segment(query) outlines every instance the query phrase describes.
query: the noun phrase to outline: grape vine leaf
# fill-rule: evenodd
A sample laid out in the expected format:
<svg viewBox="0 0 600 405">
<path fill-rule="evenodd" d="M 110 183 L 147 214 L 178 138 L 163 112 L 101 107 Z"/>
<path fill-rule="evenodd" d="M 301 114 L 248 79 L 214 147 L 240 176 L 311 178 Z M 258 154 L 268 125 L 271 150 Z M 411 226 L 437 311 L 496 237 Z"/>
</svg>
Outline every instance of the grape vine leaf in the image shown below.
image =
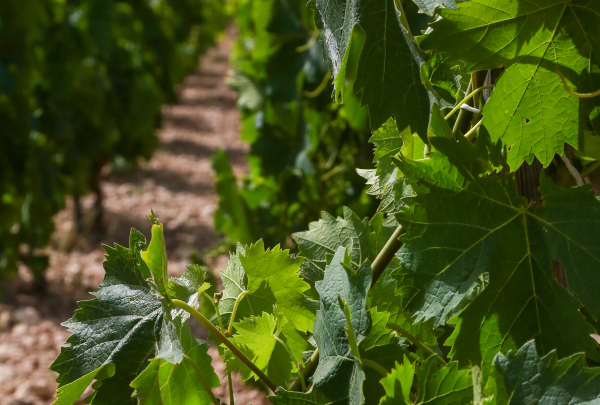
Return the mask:
<svg viewBox="0 0 600 405">
<path fill-rule="evenodd" d="M 371 231 L 368 219 L 361 220 L 349 207 L 343 207 L 344 218 L 335 217 L 325 212 L 322 213 L 322 218 L 317 222 L 310 223 L 308 231 L 295 233 L 291 236 L 298 245 L 300 251 L 299 256 L 304 257 L 305 261 L 302 265 L 302 274 L 304 278 L 312 283 L 322 279 L 328 262 L 340 247 L 351 245 L 351 261 L 353 266 L 359 267 L 367 257 L 371 254 L 370 247 L 371 240 L 370 235 Z"/>
<path fill-rule="evenodd" d="M 278 386 L 288 388 L 293 373 L 297 372 L 296 364 L 302 362 L 303 351 L 309 350 L 313 347 L 303 338 L 293 325 L 286 320 L 280 311 L 277 318 L 270 314 L 262 312 L 262 316 L 254 316 L 245 319 L 234 325 L 236 333 L 230 340 L 237 347 Z M 253 377 L 258 380 L 257 376 L 235 355 L 226 349 L 224 357 L 226 364 L 226 371 L 241 370 L 244 382 Z"/>
<path fill-rule="evenodd" d="M 316 0 L 315 5 L 318 12 L 317 26 L 322 33 L 322 40 L 327 53 L 334 77 L 345 74 L 348 58 L 346 54 L 351 49 L 350 42 L 353 31 L 360 30 L 364 35 L 364 44 L 358 60 L 354 89 L 356 94 L 360 93 L 361 105 L 368 105 L 371 128 L 377 129 L 393 114 L 396 118 L 398 127 L 401 131 L 408 127 L 425 139 L 429 119 L 430 97 L 420 78 L 420 67 L 424 62 L 418 48 L 408 33 L 400 24 L 398 13 L 392 0 L 371 1 L 365 0 L 348 0 L 344 1 L 324 0 Z M 341 92 L 339 84 L 345 79 L 337 77 L 336 82 L 336 92 Z"/>
<path fill-rule="evenodd" d="M 544 203 L 540 208 L 533 207 L 517 194 L 514 178 L 508 174 L 487 175 L 490 164 L 485 162 L 489 149 L 484 147 L 483 135 L 478 144 L 472 145 L 467 141 L 435 137 L 430 141 L 447 159 L 460 175 L 452 182 L 439 182 L 435 163 L 399 161 L 402 171 L 413 173 L 421 190 L 413 200 L 414 205 L 396 216 L 407 232 L 403 238 L 404 244 L 398 255 L 402 263 L 403 284 L 413 291 L 405 291 L 405 306 L 414 312 L 416 322 L 432 318 L 438 326 L 461 311 L 455 331 L 448 343 L 453 345 L 452 358 L 465 363 L 478 364 L 481 360 L 490 361 L 499 350 L 514 348 L 534 337 L 541 352 L 547 352 L 555 348 L 561 356 L 583 351 L 598 359 L 594 340 L 589 335 L 593 331 L 578 310 L 584 303 L 596 319 L 600 313 L 600 297 L 592 292 L 600 289 L 598 273 L 600 229 L 600 204 L 589 186 L 563 190 L 543 175 L 540 189 Z M 569 289 L 562 288 L 553 278 L 552 259 L 558 260 L 565 268 Z"/>
<path fill-rule="evenodd" d="M 166 295 L 167 283 L 168 283 L 166 246 L 163 231 L 163 224 L 154 224 L 152 227 L 152 238 L 147 251 L 141 252 L 141 256 L 144 261 L 152 273 L 154 282 L 158 285 L 160 292 L 164 295 Z"/>
<path fill-rule="evenodd" d="M 520 348 L 516 354 L 510 350 L 506 356 L 500 353 L 494 359 L 495 368 L 493 374 L 496 381 L 496 403 L 505 403 L 511 405 L 527 405 L 551 403 L 559 405 L 570 404 L 597 403 L 600 399 L 600 368 L 586 368 L 584 353 L 579 353 L 559 360 L 556 351 L 552 351 L 543 357 L 539 357 L 536 351 L 536 346 L 533 341 L 529 341 Z"/>
<path fill-rule="evenodd" d="M 199 297 L 203 292 L 209 289 L 211 285 L 204 281 L 207 275 L 200 265 L 187 265 L 187 271 L 179 277 L 169 279 L 167 289 L 170 297 L 181 300 L 197 310 L 200 306 Z M 178 317 L 182 322 L 188 319 L 190 315 L 187 311 L 179 308 L 175 308 L 170 311 L 173 318 Z"/>
<path fill-rule="evenodd" d="M 374 346 L 367 349 L 365 344 L 376 325 L 373 325 L 372 329 L 360 346 L 361 361 L 369 360 L 376 363 L 388 372 L 391 372 L 397 363 L 408 357 L 414 361 L 419 357 L 409 351 L 405 339 L 393 336 L 387 344 Z M 377 405 L 386 394 L 385 390 L 380 382 L 382 376 L 381 371 L 373 368 L 363 366 L 363 370 L 365 375 L 365 381 L 363 384 L 363 390 L 365 398 L 365 405 Z"/>
<path fill-rule="evenodd" d="M 230 253 L 230 259 L 226 268 L 219 273 L 223 284 L 222 296 L 219 302 L 219 310 L 223 320 L 224 324 L 228 324 L 231 315 L 235 306 L 236 301 L 239 296 L 246 291 L 245 284 L 245 273 L 243 268 L 239 259 L 240 255 L 246 254 L 244 248 L 239 242 L 236 247 L 236 253 Z M 247 303 L 243 301 L 239 304 L 242 309 L 239 311 L 245 313 L 250 313 L 250 309 L 247 307 Z"/>
<path fill-rule="evenodd" d="M 362 385 L 365 378 L 359 359 L 353 356 L 348 342 L 346 316 L 340 305 L 341 299 L 345 299 L 350 309 L 351 322 L 357 345 L 361 343 L 369 332 L 371 321 L 366 306 L 366 299 L 372 278 L 370 262 L 366 260 L 356 272 L 349 268 L 346 256 L 348 249 L 340 247 L 336 252 L 330 264 L 326 268 L 324 279 L 315 284 L 320 296 L 320 308 L 317 312 L 314 329 L 314 335 L 319 351 L 319 364 L 313 376 L 313 385 L 308 393 L 293 392 L 278 388 L 275 396 L 269 398 L 273 405 L 294 404 L 363 404 L 364 400 Z"/>
<path fill-rule="evenodd" d="M 138 401 L 138 405 L 155 404 L 173 405 L 187 403 L 211 405 L 212 401 L 207 389 L 220 387 L 220 381 L 211 364 L 212 358 L 208 353 L 208 343 L 195 338 L 187 323 L 177 328 L 178 337 L 186 356 L 176 365 L 163 358 L 155 358 L 151 360 L 149 365 L 144 369 L 130 385 L 134 390 L 133 395 Z M 196 367 L 189 363 L 194 362 Z M 198 374 L 197 367 L 202 375 Z"/>
<path fill-rule="evenodd" d="M 366 192 L 382 200 L 378 212 L 391 213 L 398 212 L 404 205 L 403 201 L 404 197 L 413 195 L 412 190 L 403 177 L 397 166 L 393 164 L 392 158 L 401 151 L 409 157 L 418 159 L 423 157 L 424 144 L 418 136 L 414 137 L 408 128 L 399 134 L 394 118 L 390 118 L 382 127 L 375 131 L 369 141 L 375 145 L 374 160 L 377 169 L 367 170 L 358 169 L 357 173 L 367 180 L 367 185 L 371 186 Z M 419 151 L 419 144 L 423 146 Z"/>
<path fill-rule="evenodd" d="M 457 9 L 456 0 L 412 0 L 421 10 L 427 14 L 432 15 L 435 11 L 436 7 L 442 6 L 448 9 Z"/>
<path fill-rule="evenodd" d="M 241 318 L 252 315 L 259 315 L 263 312 L 273 313 L 275 304 L 288 321 L 292 323 L 301 332 L 312 331 L 312 326 L 315 318 L 316 302 L 309 299 L 303 294 L 311 288 L 300 276 L 300 270 L 303 260 L 290 255 L 289 250 L 281 250 L 278 245 L 272 249 L 265 250 L 263 241 L 259 240 L 255 245 L 246 246 L 243 250 L 238 247 L 238 253 L 233 257 L 225 271 L 221 273 L 224 287 L 223 298 L 219 301 L 224 314 L 230 315 L 235 305 L 235 301 L 243 294 L 242 301 L 243 305 L 239 306 L 236 318 Z"/>
<path fill-rule="evenodd" d="M 79 302 L 80 307 L 72 318 L 63 324 L 74 334 L 67 339 L 67 346 L 62 348 L 60 354 L 51 366 L 51 370 L 59 373 L 57 379 L 59 396 L 70 399 L 79 397 L 94 377 L 98 380 L 94 385 L 96 390 L 90 403 L 123 404 L 135 404 L 131 396 L 133 391 L 128 385 L 145 367 L 149 359 L 153 357 L 164 319 L 161 303 L 144 278 L 144 273 L 150 273 L 139 269 L 146 266 L 133 245 L 130 250 L 116 244 L 114 248 L 104 246 L 107 255 L 104 267 L 106 273 L 104 281 L 100 284 L 93 300 Z M 60 403 L 73 403 L 66 400 Z"/>
<path fill-rule="evenodd" d="M 579 92 L 590 92 L 600 87 L 600 79 L 597 74 L 600 63 L 600 43 L 593 34 L 600 23 L 600 3 L 586 0 L 534 0 L 523 2 L 500 0 L 474 0 L 460 3 L 457 10 L 440 10 L 443 18 L 432 24 L 433 31 L 421 43 L 422 48 L 449 53 L 450 61 L 460 64 L 463 71 L 469 72 L 504 66 L 506 70 L 485 106 L 483 124 L 488 130 L 493 140 L 501 139 L 508 149 L 508 162 L 512 170 L 516 170 L 524 161 L 530 163 L 536 156 L 545 167 L 551 163 L 555 153 L 562 155 L 565 142 L 579 149 L 587 115 L 598 108 L 597 100 L 580 100 L 568 94 L 555 71 L 559 69 Z"/>
<path fill-rule="evenodd" d="M 470 369 L 459 370 L 457 361 L 443 366 L 437 365 L 436 356 L 431 356 L 416 370 L 417 386 L 417 396 L 413 404 L 417 405 L 426 403 L 447 404 L 471 404 L 473 400 L 473 385 Z M 406 357 L 402 365 L 397 363 L 395 369 L 381 381 L 387 395 L 381 400 L 381 405 L 401 405 L 413 403 L 410 399 L 410 390 L 415 376 L 413 367 Z"/>
<path fill-rule="evenodd" d="M 409 360 L 405 356 L 403 364 L 396 363 L 395 368 L 386 376 L 380 381 L 385 391 L 386 395 L 380 402 L 381 405 L 411 405 L 410 392 L 414 379 L 415 371 Z"/>
</svg>

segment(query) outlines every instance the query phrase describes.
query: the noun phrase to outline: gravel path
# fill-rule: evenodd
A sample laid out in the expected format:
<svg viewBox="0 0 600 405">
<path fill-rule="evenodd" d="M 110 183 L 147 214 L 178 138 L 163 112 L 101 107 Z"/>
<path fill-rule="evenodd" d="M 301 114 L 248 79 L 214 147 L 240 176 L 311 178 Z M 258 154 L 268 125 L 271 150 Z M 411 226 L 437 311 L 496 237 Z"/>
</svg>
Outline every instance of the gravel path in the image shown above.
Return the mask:
<svg viewBox="0 0 600 405">
<path fill-rule="evenodd" d="M 151 160 L 130 174 L 107 173 L 103 184 L 106 233 L 101 239 L 101 243 L 127 245 L 129 230 L 132 226 L 149 236 L 150 223 L 145 217 L 152 207 L 165 226 L 170 274 L 176 275 L 185 270 L 192 249 L 203 249 L 214 243 L 213 214 L 217 206 L 210 156 L 218 148 L 226 149 L 237 174 L 245 172 L 247 146 L 240 143 L 238 112 L 235 105 L 235 94 L 225 84 L 233 33 L 229 34 L 202 59 L 200 70 L 186 79 L 181 89 L 181 99 L 178 105 L 165 107 L 163 127 L 159 132 L 160 147 Z M 103 276 L 103 251 L 98 237 L 78 238 L 73 236 L 72 208 L 68 205 L 56 218 L 57 230 L 51 248 L 46 249 L 51 261 L 47 276 L 49 293 L 44 298 L 27 293 L 31 283 L 31 277 L 26 268 L 21 269 L 13 287 L 18 293 L 6 303 L 0 305 L 0 405 L 37 405 L 53 403 L 56 374 L 47 370 L 69 334 L 60 324 L 71 316 L 78 300 L 93 298 L 86 292 L 95 290 Z M 267 404 L 264 394 L 242 385 L 240 376 L 234 376 L 236 405 Z M 215 370 L 223 377 L 224 366 L 217 357 L 215 348 L 211 348 Z M 222 379 L 223 385 L 214 392 L 228 403 L 226 379 Z M 216 270 L 223 269 L 227 259 L 222 257 L 211 263 Z M 82 202 L 84 212 L 92 206 L 94 197 L 85 197 Z"/>
</svg>

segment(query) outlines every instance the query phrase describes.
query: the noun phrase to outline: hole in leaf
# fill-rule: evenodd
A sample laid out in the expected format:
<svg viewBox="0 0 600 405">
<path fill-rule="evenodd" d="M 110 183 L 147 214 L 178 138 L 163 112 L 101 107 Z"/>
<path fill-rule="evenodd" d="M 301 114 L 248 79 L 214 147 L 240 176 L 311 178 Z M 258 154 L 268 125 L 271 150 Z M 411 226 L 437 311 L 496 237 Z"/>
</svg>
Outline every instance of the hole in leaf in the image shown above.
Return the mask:
<svg viewBox="0 0 600 405">
<path fill-rule="evenodd" d="M 526 122 L 526 124 L 530 123 L 531 121 L 531 119 L 527 118 L 525 122 Z"/>
</svg>

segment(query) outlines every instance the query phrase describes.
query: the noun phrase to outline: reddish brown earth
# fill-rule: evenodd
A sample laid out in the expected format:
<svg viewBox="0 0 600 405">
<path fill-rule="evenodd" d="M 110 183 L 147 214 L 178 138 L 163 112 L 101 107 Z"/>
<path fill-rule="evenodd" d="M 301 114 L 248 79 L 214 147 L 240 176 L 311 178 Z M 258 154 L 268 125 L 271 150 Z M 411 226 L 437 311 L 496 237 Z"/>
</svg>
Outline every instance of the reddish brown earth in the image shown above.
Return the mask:
<svg viewBox="0 0 600 405">
<path fill-rule="evenodd" d="M 202 250 L 213 245 L 218 239 L 213 227 L 213 216 L 217 203 L 210 156 L 218 148 L 226 149 L 236 173 L 245 173 L 247 147 L 239 141 L 239 118 L 235 103 L 235 93 L 223 82 L 227 74 L 232 37 L 230 33 L 202 59 L 200 70 L 186 79 L 182 86 L 179 105 L 165 106 L 163 128 L 159 131 L 160 147 L 149 162 L 143 162 L 138 169 L 129 174 L 107 172 L 103 184 L 106 230 L 103 236 L 89 235 L 75 238 L 71 203 L 56 218 L 57 231 L 47 252 L 50 258 L 50 266 L 47 272 L 48 292 L 43 298 L 30 293 L 31 277 L 26 268 L 21 269 L 18 280 L 12 282 L 13 297 L 6 304 L 0 304 L 0 405 L 37 405 L 53 403 L 56 374 L 48 369 L 70 333 L 59 324 L 72 316 L 77 300 L 93 298 L 87 291 L 94 291 L 103 277 L 103 251 L 99 243 L 127 245 L 130 227 L 134 227 L 149 236 L 150 223 L 145 217 L 152 207 L 165 226 L 170 273 L 177 276 L 189 262 L 192 249 Z M 242 385 L 240 375 L 235 375 L 234 382 L 236 405 L 267 404 L 264 393 Z M 222 378 L 224 366 L 213 347 L 209 350 L 214 359 L 213 365 Z M 227 258 L 222 256 L 209 261 L 215 272 L 225 267 Z M 223 377 L 222 386 L 214 392 L 223 401 L 229 402 L 226 381 Z M 93 204 L 93 196 L 82 199 L 84 210 L 89 212 Z M 198 336 L 206 334 L 196 325 Z"/>
</svg>

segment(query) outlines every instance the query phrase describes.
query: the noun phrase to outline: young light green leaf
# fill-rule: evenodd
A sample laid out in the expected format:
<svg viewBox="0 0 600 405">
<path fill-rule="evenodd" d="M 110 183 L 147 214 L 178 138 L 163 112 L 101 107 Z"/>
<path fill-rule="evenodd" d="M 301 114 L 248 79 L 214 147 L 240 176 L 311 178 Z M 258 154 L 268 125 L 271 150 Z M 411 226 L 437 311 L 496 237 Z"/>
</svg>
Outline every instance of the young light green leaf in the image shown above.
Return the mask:
<svg viewBox="0 0 600 405">
<path fill-rule="evenodd" d="M 405 305 L 414 312 L 416 322 L 433 318 L 438 326 L 473 302 L 461 313 L 452 340 L 452 358 L 468 364 L 479 364 L 481 360 L 490 361 L 498 350 L 512 348 L 534 337 L 542 353 L 556 348 L 562 356 L 585 350 L 591 357 L 598 357 L 588 324 L 578 310 L 582 306 L 569 292 L 574 294 L 597 317 L 600 311 L 600 298 L 590 292 L 600 289 L 600 280 L 596 276 L 600 253 L 595 242 L 600 236 L 600 203 L 588 186 L 563 190 L 543 176 L 541 190 L 544 206 L 536 209 L 518 197 L 513 177 L 506 174 L 487 176 L 486 171 L 484 140 L 474 146 L 464 140 L 458 142 L 444 138 L 432 138 L 433 145 L 448 157 L 448 162 L 459 171 L 461 181 L 439 182 L 432 163 L 401 162 L 402 170 L 416 173 L 413 168 L 421 164 L 419 186 L 423 191 L 414 198 L 415 205 L 397 216 L 407 231 L 404 245 L 398 255 L 402 262 L 402 275 L 405 284 L 414 290 L 405 292 Z M 565 269 L 569 291 L 559 285 L 553 278 L 552 259 L 559 260 Z"/>
<path fill-rule="evenodd" d="M 263 241 L 259 240 L 256 244 L 245 247 L 245 255 L 240 255 L 239 259 L 247 278 L 247 289 L 248 293 L 245 298 L 248 302 L 253 314 L 257 315 L 263 312 L 273 313 L 273 308 L 276 304 L 278 309 L 300 332 L 311 331 L 315 317 L 316 302 L 310 300 L 303 294 L 311 288 L 300 276 L 300 268 L 304 259 L 291 256 L 288 250 L 281 250 L 279 245 L 265 251 Z"/>
<path fill-rule="evenodd" d="M 465 72 L 469 72 L 503 66 L 507 67 L 484 109 L 484 124 L 493 140 L 501 139 L 508 149 L 508 162 L 512 170 L 516 170 L 524 161 L 530 163 L 536 156 L 545 167 L 551 163 L 555 153 L 562 154 L 565 142 L 580 148 L 580 137 L 585 127 L 585 120 L 592 110 L 598 108 L 594 99 L 580 100 L 568 94 L 555 71 L 559 69 L 579 92 L 590 92 L 598 88 L 599 80 L 592 73 L 599 68 L 600 44 L 592 33 L 600 22 L 600 3 L 583 0 L 533 0 L 527 2 L 474 0 L 460 3 L 457 10 L 441 10 L 442 19 L 432 25 L 433 32 L 420 43 L 423 48 L 449 53 L 451 61 L 458 63 Z"/>
<path fill-rule="evenodd" d="M 346 252 L 346 248 L 338 248 L 331 263 L 327 266 L 323 280 L 316 283 L 321 302 L 314 328 L 314 335 L 319 351 L 319 364 L 313 376 L 313 385 L 309 393 L 298 393 L 278 389 L 276 396 L 269 398 L 274 405 L 287 404 L 307 404 L 311 403 L 328 404 L 347 404 L 358 405 L 364 403 L 363 388 L 364 374 L 359 360 L 354 357 L 348 342 L 346 316 L 340 305 L 340 298 L 345 299 L 350 311 L 352 328 L 356 337 L 356 342 L 360 345 L 370 329 L 371 321 L 366 306 L 366 298 L 372 277 L 369 261 L 365 261 L 356 272 L 345 268 L 342 264 Z"/>
<path fill-rule="evenodd" d="M 414 405 L 429 403 L 444 404 L 471 404 L 473 400 L 473 392 L 471 370 L 467 369 L 459 370 L 457 362 L 452 362 L 443 366 L 439 366 L 435 356 L 430 356 L 417 370 L 417 397 Z"/>
<path fill-rule="evenodd" d="M 538 356 L 535 343 L 531 341 L 524 345 L 515 353 L 511 351 L 505 356 L 500 352 L 494 360 L 494 375 L 496 382 L 497 390 L 495 394 L 497 403 L 505 403 L 511 405 L 529 405 L 551 403 L 558 405 L 569 404 L 590 404 L 600 402 L 600 368 L 587 368 L 585 361 L 585 354 L 581 353 L 559 360 L 555 350 L 542 357 Z"/>
<path fill-rule="evenodd" d="M 167 282 L 168 278 L 167 273 L 167 263 L 166 246 L 163 231 L 163 224 L 154 224 L 152 227 L 152 238 L 147 251 L 141 252 L 141 256 L 144 261 L 152 273 L 154 282 L 158 285 L 160 291 L 163 295 L 167 295 Z"/>
<path fill-rule="evenodd" d="M 231 339 L 232 343 L 237 347 L 278 386 L 288 388 L 292 373 L 297 372 L 296 364 L 301 362 L 303 351 L 311 349 L 310 345 L 288 321 L 281 315 L 276 318 L 272 315 L 263 312 L 261 316 L 253 316 L 234 324 L 236 333 Z M 229 350 L 225 350 L 226 371 L 242 370 L 242 379 L 247 380 L 253 377 L 258 381 L 258 377 L 233 354 Z"/>
<path fill-rule="evenodd" d="M 385 377 L 380 382 L 385 390 L 386 395 L 381 400 L 380 405 L 411 405 L 410 392 L 415 374 L 415 370 L 409 360 L 405 356 L 403 364 L 396 363 L 395 368 Z"/>
<path fill-rule="evenodd" d="M 354 90 L 360 97 L 362 105 L 368 105 L 371 129 L 378 129 L 390 116 L 395 115 L 399 130 L 409 127 L 425 139 L 429 119 L 430 97 L 420 78 L 420 66 L 424 61 L 410 35 L 401 25 L 393 0 L 370 1 L 364 0 L 350 0 L 339 2 L 331 0 L 316 0 L 315 5 L 320 17 L 316 24 L 322 33 L 323 43 L 328 55 L 333 74 L 336 78 L 340 74 L 345 75 L 346 54 L 351 48 L 349 44 L 353 31 L 360 30 L 364 35 L 364 43 L 358 62 Z M 335 80 L 338 84 L 346 78 L 342 77 Z M 341 88 L 336 88 L 336 92 L 342 92 Z"/>
<path fill-rule="evenodd" d="M 220 381 L 211 364 L 212 358 L 207 352 L 209 344 L 195 338 L 187 322 L 177 330 L 179 340 L 185 352 L 185 356 L 179 364 L 174 364 L 162 358 L 152 359 L 148 365 L 130 385 L 135 389 L 132 396 L 138 400 L 138 405 L 160 404 L 169 405 L 190 404 L 207 405 L 213 403 L 212 398 L 207 390 L 220 386 Z"/>
</svg>

